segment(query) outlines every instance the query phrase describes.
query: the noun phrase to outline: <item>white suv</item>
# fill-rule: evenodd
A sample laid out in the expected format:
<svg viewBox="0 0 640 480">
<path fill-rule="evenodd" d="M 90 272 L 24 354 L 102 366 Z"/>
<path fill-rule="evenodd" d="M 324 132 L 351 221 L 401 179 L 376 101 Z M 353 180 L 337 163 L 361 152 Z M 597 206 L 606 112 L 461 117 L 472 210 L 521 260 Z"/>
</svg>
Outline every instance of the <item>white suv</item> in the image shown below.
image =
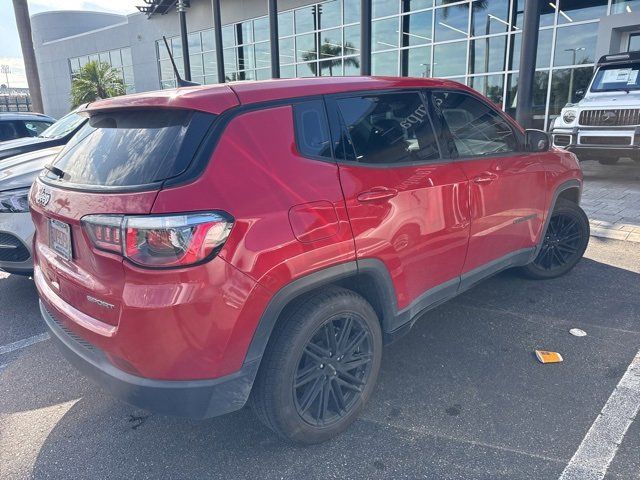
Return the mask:
<svg viewBox="0 0 640 480">
<path fill-rule="evenodd" d="M 640 162 L 640 52 L 630 52 L 603 56 L 598 63 L 594 76 L 584 97 L 576 104 L 568 104 L 562 110 L 560 116 L 555 119 L 551 131 L 554 145 L 574 152 L 580 160 L 596 160 L 603 164 L 615 164 L 620 158 L 629 157 Z"/>
</svg>

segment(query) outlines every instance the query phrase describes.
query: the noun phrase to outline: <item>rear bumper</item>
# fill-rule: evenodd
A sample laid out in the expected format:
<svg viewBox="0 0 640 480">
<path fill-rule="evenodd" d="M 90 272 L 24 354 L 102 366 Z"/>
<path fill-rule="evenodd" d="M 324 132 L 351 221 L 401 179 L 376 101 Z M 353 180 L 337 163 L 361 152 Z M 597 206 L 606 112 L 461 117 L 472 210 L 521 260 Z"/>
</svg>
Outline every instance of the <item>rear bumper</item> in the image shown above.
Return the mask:
<svg viewBox="0 0 640 480">
<path fill-rule="evenodd" d="M 226 376 L 210 380 L 172 381 L 150 379 L 136 376 L 123 371 L 113 365 L 100 350 L 66 329 L 47 309 L 44 303 L 40 301 L 41 314 L 57 346 L 70 363 L 82 373 L 107 390 L 114 396 L 130 404 L 161 414 L 193 418 L 206 418 L 225 414 L 242 408 L 248 399 L 257 371 L 259 361 L 246 364 L 237 372 Z"/>
</svg>

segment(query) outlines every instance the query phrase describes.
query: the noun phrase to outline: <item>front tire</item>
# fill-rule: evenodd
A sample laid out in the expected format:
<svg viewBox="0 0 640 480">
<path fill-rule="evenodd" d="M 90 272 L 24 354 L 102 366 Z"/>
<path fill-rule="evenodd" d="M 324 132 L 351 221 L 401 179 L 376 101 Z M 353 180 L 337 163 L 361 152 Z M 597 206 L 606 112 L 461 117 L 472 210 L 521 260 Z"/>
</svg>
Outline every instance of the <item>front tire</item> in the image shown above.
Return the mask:
<svg viewBox="0 0 640 480">
<path fill-rule="evenodd" d="M 265 354 L 252 392 L 251 403 L 258 418 L 278 435 L 294 443 L 308 445 L 323 442 L 346 430 L 355 419 L 373 392 L 380 367 L 382 352 L 382 337 L 379 320 L 371 305 L 359 295 L 343 288 L 331 287 L 296 304 L 278 324 Z"/>
<path fill-rule="evenodd" d="M 589 242 L 590 230 L 588 218 L 583 210 L 576 203 L 560 198 L 557 202 L 550 219 L 548 227 L 543 240 L 543 244 L 536 258 L 528 265 L 524 266 L 521 270 L 527 277 L 535 279 L 550 279 L 564 275 L 574 267 L 583 256 Z"/>
</svg>

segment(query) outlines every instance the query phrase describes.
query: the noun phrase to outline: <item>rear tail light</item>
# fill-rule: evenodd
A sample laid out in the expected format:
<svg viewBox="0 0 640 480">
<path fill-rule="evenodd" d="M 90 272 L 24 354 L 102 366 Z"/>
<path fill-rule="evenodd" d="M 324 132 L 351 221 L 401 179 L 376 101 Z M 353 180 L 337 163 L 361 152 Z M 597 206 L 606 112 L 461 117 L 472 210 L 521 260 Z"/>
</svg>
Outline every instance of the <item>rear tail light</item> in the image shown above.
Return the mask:
<svg viewBox="0 0 640 480">
<path fill-rule="evenodd" d="M 234 221 L 230 216 L 221 212 L 200 213 L 162 216 L 128 216 L 94 215 L 85 216 L 82 220 L 83 227 L 92 243 L 96 248 L 121 254 L 132 262 L 145 267 L 167 268 L 194 265 L 213 257 L 221 249 L 229 234 Z"/>
</svg>

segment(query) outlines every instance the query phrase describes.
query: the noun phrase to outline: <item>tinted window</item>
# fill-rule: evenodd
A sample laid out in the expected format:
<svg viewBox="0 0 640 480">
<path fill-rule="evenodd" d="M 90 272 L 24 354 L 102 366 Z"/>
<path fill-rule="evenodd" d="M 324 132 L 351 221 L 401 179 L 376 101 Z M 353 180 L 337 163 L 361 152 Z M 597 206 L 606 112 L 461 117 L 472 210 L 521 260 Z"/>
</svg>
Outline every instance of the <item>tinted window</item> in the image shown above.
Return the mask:
<svg viewBox="0 0 640 480">
<path fill-rule="evenodd" d="M 26 135 L 23 128 L 17 122 L 11 121 L 7 121 L 3 122 L 0 122 L 0 141 L 5 141 L 14 139 L 22 137 Z"/>
<path fill-rule="evenodd" d="M 203 125 L 203 117 L 208 118 L 212 116 L 185 110 L 148 110 L 144 111 L 127 111 L 93 114 L 88 121 L 74 136 L 57 158 L 54 165 L 66 174 L 60 181 L 83 185 L 108 186 L 122 186 L 141 185 L 164 180 L 182 173 L 188 166 L 206 130 Z M 59 179 L 49 172 L 46 177 L 53 180 Z M 194 122 L 197 116 L 199 122 Z"/>
<path fill-rule="evenodd" d="M 421 95 L 417 93 L 391 93 L 338 99 L 337 104 L 346 129 L 346 135 L 335 154 L 347 160 L 356 160 L 363 163 L 387 163 L 418 162 L 439 159 L 439 152 Z"/>
<path fill-rule="evenodd" d="M 462 157 L 486 155 L 517 150 L 517 141 L 514 133 L 508 122 L 487 104 L 469 95 L 455 92 L 434 92 L 432 96 L 433 107 L 437 115 L 441 117 L 451 133 L 458 155 Z"/>
<path fill-rule="evenodd" d="M 323 157 L 332 158 L 331 152 L 330 137 L 324 107 L 323 101 L 319 100 L 299 104 L 294 107 L 294 113 L 296 128 L 296 138 L 298 147 L 302 155 L 314 157 Z"/>
</svg>

